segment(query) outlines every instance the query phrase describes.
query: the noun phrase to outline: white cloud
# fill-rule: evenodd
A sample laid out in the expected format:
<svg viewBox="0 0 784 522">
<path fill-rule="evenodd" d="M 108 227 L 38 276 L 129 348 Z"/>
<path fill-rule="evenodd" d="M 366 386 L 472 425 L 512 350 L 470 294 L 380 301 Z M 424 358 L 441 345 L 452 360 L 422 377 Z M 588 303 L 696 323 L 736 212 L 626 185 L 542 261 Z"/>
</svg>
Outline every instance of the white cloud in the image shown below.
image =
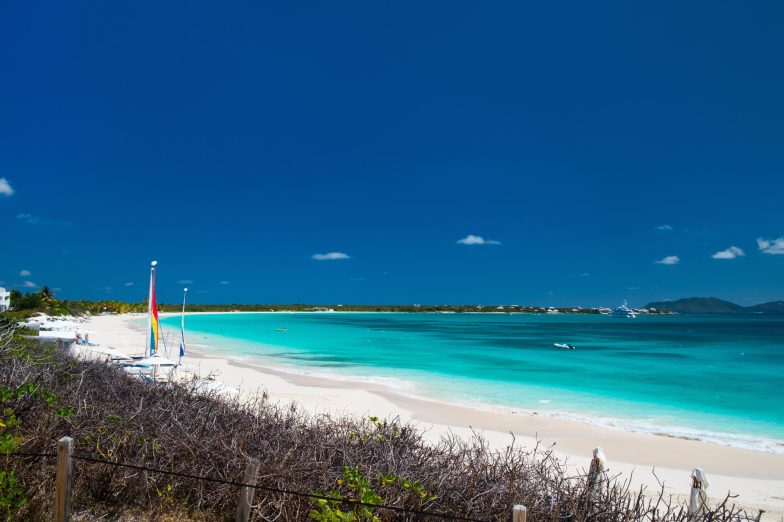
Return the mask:
<svg viewBox="0 0 784 522">
<path fill-rule="evenodd" d="M 129 287 L 130 287 L 134 285 L 135 284 L 131 281 L 124 283 L 124 285 L 122 286 Z"/>
<path fill-rule="evenodd" d="M 657 264 L 672 265 L 678 264 L 680 262 L 680 258 L 679 257 L 675 255 L 670 255 L 672 256 L 667 256 L 659 260 L 653 262 Z"/>
<path fill-rule="evenodd" d="M 27 277 L 31 275 L 31 272 L 28 270 L 24 269 L 19 272 L 19 276 L 23 277 Z"/>
<path fill-rule="evenodd" d="M 193 284 L 193 281 L 188 279 L 178 280 L 178 284 Z"/>
<path fill-rule="evenodd" d="M 761 237 L 757 239 L 757 243 L 760 251 L 767 254 L 784 254 L 784 237 L 776 238 L 778 239 L 768 240 Z"/>
<path fill-rule="evenodd" d="M 717 252 L 711 256 L 714 259 L 734 259 L 737 257 L 745 256 L 745 252 L 740 248 L 735 246 L 731 246 L 725 250 Z"/>
<path fill-rule="evenodd" d="M 339 260 L 350 259 L 350 256 L 348 254 L 341 252 L 329 252 L 324 254 L 318 253 L 313 255 L 312 259 L 320 261 L 331 260 Z"/>
<path fill-rule="evenodd" d="M 21 213 L 17 215 L 17 219 L 24 221 L 29 224 L 35 225 L 40 224 L 44 221 L 40 217 L 25 213 Z"/>
<path fill-rule="evenodd" d="M 31 225 L 42 225 L 67 226 L 71 224 L 67 222 L 55 221 L 47 219 L 27 213 L 21 213 L 16 216 L 17 219 L 25 222 Z"/>
<path fill-rule="evenodd" d="M 21 286 L 24 288 L 36 288 L 39 286 L 37 285 L 31 281 L 25 281 Z"/>
<path fill-rule="evenodd" d="M 658 230 L 666 231 L 670 231 L 673 230 L 673 227 L 667 224 L 663 224 L 665 225 L 661 225 L 654 227 Z"/>
<path fill-rule="evenodd" d="M 221 281 L 220 284 L 223 285 L 227 285 L 231 283 L 228 281 Z"/>
<path fill-rule="evenodd" d="M 501 242 L 494 240 L 486 239 L 481 236 L 470 234 L 467 236 L 457 241 L 458 244 L 467 245 L 501 245 Z"/>
<path fill-rule="evenodd" d="M 0 178 L 0 195 L 9 196 L 13 195 L 15 192 L 6 178 Z"/>
</svg>

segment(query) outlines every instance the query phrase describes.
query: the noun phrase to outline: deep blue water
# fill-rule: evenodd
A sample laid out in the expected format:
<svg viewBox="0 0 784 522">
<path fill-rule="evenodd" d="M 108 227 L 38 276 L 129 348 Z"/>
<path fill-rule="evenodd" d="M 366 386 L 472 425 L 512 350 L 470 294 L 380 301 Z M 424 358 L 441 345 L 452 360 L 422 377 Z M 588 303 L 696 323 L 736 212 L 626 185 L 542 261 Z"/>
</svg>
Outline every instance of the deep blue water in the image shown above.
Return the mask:
<svg viewBox="0 0 784 522">
<path fill-rule="evenodd" d="M 615 319 L 608 316 L 573 315 L 306 313 L 300 314 L 201 314 L 186 317 L 189 343 L 204 344 L 238 357 L 262 357 L 269 364 L 291 370 L 343 377 L 376 379 L 399 388 L 401 392 L 449 401 L 499 408 L 532 411 L 639 430 L 697 437 L 734 445 L 784 453 L 784 317 L 748 316 L 642 316 L 636 319 Z M 572 343 L 578 348 L 572 352 L 553 348 L 554 342 Z M 179 317 L 164 319 L 164 324 L 178 328 Z"/>
</svg>

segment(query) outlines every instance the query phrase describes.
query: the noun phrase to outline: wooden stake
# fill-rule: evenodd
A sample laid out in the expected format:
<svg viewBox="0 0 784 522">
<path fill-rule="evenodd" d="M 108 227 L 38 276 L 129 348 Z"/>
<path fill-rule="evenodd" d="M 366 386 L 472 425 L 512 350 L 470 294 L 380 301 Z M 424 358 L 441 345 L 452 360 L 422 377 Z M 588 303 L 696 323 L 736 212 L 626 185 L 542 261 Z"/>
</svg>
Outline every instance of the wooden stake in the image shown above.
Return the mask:
<svg viewBox="0 0 784 522">
<path fill-rule="evenodd" d="M 70 522 L 71 510 L 72 480 L 72 456 L 74 441 L 71 437 L 62 437 L 57 444 L 56 492 L 55 503 L 55 522 Z"/>
<path fill-rule="evenodd" d="M 250 486 L 255 486 L 257 482 L 257 478 L 259 467 L 259 461 L 256 459 L 249 459 L 246 466 L 243 480 L 243 484 L 249 485 L 241 487 L 239 502 L 236 513 L 236 522 L 246 522 L 249 520 L 251 508 L 255 491 L 255 488 Z"/>
<path fill-rule="evenodd" d="M 512 518 L 513 522 L 526 522 L 527 512 L 527 508 L 523 505 L 514 505 L 512 513 L 513 517 Z"/>
</svg>

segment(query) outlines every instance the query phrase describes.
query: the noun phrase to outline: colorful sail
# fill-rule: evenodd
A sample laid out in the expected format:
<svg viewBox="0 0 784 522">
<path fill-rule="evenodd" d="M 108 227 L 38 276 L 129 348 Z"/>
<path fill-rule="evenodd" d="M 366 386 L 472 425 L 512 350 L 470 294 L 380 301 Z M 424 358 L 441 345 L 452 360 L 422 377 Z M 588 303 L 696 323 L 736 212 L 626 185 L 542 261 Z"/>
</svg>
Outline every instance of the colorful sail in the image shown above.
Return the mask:
<svg viewBox="0 0 784 522">
<path fill-rule="evenodd" d="M 149 355 L 151 356 L 157 354 L 159 335 L 159 326 L 157 304 L 155 288 L 155 266 L 156 262 L 153 263 L 151 271 L 149 305 L 149 323 L 150 327 L 149 336 Z"/>
</svg>

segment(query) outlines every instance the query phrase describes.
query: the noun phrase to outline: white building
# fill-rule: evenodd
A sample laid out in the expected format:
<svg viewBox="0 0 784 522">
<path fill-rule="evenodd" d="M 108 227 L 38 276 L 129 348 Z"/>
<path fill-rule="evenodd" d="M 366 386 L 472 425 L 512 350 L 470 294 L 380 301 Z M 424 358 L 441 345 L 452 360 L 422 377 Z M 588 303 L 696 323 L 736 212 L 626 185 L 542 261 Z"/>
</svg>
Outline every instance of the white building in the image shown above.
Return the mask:
<svg viewBox="0 0 784 522">
<path fill-rule="evenodd" d="M 10 292 L 4 288 L 0 287 L 0 312 L 7 311 L 10 307 Z"/>
</svg>

